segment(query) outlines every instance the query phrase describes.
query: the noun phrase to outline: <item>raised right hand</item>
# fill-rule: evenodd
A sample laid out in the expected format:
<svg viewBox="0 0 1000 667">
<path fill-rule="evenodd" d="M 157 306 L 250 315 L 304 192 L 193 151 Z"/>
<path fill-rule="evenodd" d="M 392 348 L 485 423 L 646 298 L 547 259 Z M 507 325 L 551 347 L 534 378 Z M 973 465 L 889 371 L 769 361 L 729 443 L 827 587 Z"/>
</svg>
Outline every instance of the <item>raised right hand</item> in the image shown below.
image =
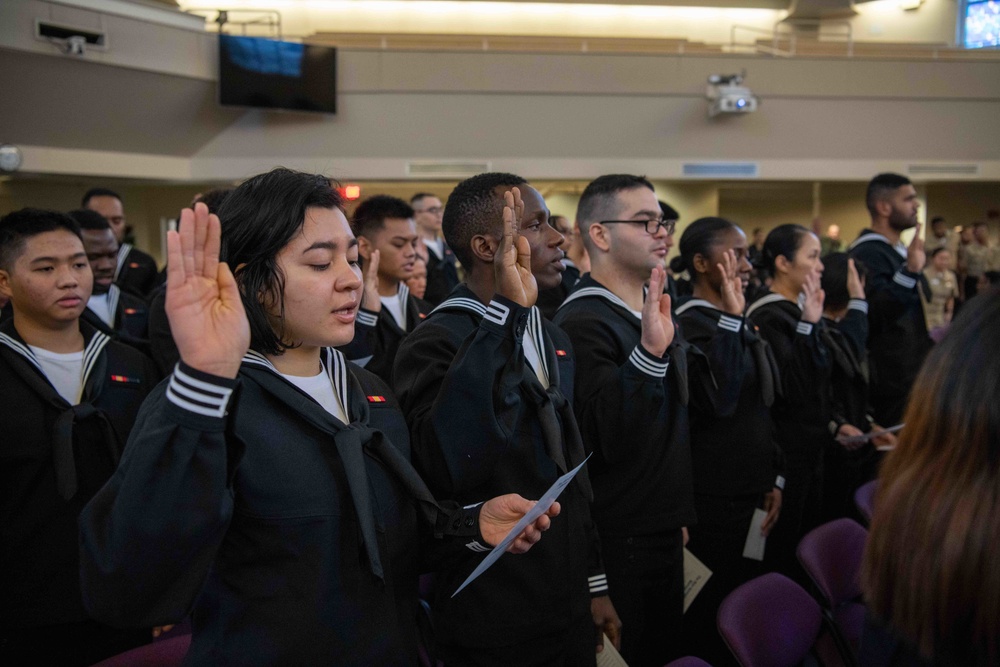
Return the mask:
<svg viewBox="0 0 1000 667">
<path fill-rule="evenodd" d="M 218 217 L 210 214 L 204 203 L 197 203 L 193 209 L 183 209 L 178 231 L 169 231 L 167 235 L 168 264 L 165 308 L 172 334 L 181 358 L 189 367 L 221 377 L 235 378 L 250 341 L 249 325 L 234 276 L 226 263 L 219 261 L 221 229 Z"/>
<path fill-rule="evenodd" d="M 723 263 L 716 265 L 722 276 L 721 293 L 723 310 L 727 313 L 738 317 L 742 315 L 745 304 L 742 281 L 737 271 L 739 262 L 733 249 L 728 249 L 723 256 Z"/>
<path fill-rule="evenodd" d="M 531 272 L 530 257 L 530 247 L 527 239 L 521 236 L 518 230 L 524 208 L 519 189 L 515 187 L 505 193 L 505 205 L 503 213 L 503 232 L 493 260 L 496 293 L 524 307 L 531 307 L 536 303 L 538 291 L 536 280 Z"/>
<path fill-rule="evenodd" d="M 914 236 L 909 245 L 907 251 L 907 270 L 913 273 L 918 273 L 922 271 L 926 263 L 926 254 L 924 246 L 924 242 L 920 235 L 923 224 L 918 223 L 915 229 Z"/>
<path fill-rule="evenodd" d="M 380 250 L 373 250 L 367 262 L 368 265 L 365 272 L 362 307 L 371 312 L 380 313 L 382 306 L 381 301 L 381 297 L 378 291 L 378 272 L 380 257 Z"/>
<path fill-rule="evenodd" d="M 803 292 L 805 296 L 805 301 L 803 305 L 801 320 L 814 324 L 819 322 L 822 316 L 825 297 L 825 293 L 821 286 L 820 277 L 816 274 L 809 274 L 803 286 Z"/>
<path fill-rule="evenodd" d="M 666 281 L 666 270 L 662 267 L 654 267 L 651 272 L 648 290 L 643 304 L 641 330 L 641 344 L 646 351 L 661 358 L 665 355 L 667 349 L 673 340 L 675 332 L 674 326 L 671 316 L 671 297 L 663 292 Z"/>
<path fill-rule="evenodd" d="M 865 294 L 864 285 L 860 278 L 854 259 L 848 259 L 847 290 L 850 298 L 859 299 L 866 299 Z"/>
</svg>

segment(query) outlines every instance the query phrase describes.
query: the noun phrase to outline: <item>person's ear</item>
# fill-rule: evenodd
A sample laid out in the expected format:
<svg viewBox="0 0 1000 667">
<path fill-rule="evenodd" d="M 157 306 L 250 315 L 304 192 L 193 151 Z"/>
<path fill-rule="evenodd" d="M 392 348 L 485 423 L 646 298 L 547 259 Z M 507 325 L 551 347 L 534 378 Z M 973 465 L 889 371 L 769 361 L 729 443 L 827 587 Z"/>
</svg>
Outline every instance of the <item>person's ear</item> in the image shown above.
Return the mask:
<svg viewBox="0 0 1000 667">
<path fill-rule="evenodd" d="M 11 278 L 10 273 L 6 270 L 0 268 L 0 294 L 8 298 L 8 299 L 12 298 Z"/>
<path fill-rule="evenodd" d="M 705 256 L 697 252 L 693 257 L 692 266 L 696 273 L 702 273 L 707 274 L 711 273 L 711 263 Z"/>
<path fill-rule="evenodd" d="M 775 267 L 776 273 L 788 273 L 790 268 L 790 263 L 788 259 L 783 255 L 779 254 L 775 259 Z"/>
<path fill-rule="evenodd" d="M 594 247 L 604 252 L 609 251 L 611 242 L 607 227 L 598 223 L 593 223 L 588 227 L 587 232 L 589 238 Z"/>
<path fill-rule="evenodd" d="M 884 199 L 878 199 L 875 203 L 876 210 L 880 217 L 889 217 L 892 212 L 893 206 L 891 201 Z"/>
<path fill-rule="evenodd" d="M 372 244 L 369 239 L 364 236 L 360 236 L 357 238 L 358 242 L 358 246 L 359 254 L 366 263 L 368 262 L 374 249 Z"/>
<path fill-rule="evenodd" d="M 473 255 L 482 262 L 488 264 L 492 264 L 494 260 L 495 254 L 499 246 L 498 240 L 488 235 L 476 235 L 471 240 L 470 245 Z"/>
</svg>

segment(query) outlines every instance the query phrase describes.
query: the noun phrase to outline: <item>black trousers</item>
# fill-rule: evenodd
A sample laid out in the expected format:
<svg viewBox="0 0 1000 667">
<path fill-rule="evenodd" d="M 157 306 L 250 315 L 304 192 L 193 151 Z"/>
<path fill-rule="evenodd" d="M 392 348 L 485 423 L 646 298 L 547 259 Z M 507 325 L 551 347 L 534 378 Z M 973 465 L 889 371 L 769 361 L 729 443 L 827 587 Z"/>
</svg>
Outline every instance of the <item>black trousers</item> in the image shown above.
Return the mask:
<svg viewBox="0 0 1000 667">
<path fill-rule="evenodd" d="M 697 656 L 715 667 L 739 666 L 719 634 L 717 627 L 718 608 L 725 597 L 740 585 L 764 573 L 763 563 L 742 556 L 744 546 L 754 510 L 763 506 L 763 495 L 753 494 L 731 497 L 695 495 L 694 501 L 699 523 L 690 529 L 688 549 L 712 571 L 712 575 L 684 616 L 683 651 L 685 655 Z"/>
<path fill-rule="evenodd" d="M 795 551 L 802 536 L 820 523 L 822 510 L 823 455 L 822 444 L 809 443 L 806 447 L 786 448 L 785 486 L 780 517 L 767 539 L 764 562 L 768 571 L 774 570 L 786 575 L 805 587 L 811 585 L 808 577 L 797 561 Z"/>
<path fill-rule="evenodd" d="M 438 637 L 438 655 L 445 665 L 468 667 L 550 667 L 561 667 L 594 666 L 596 662 L 596 636 L 592 617 L 588 614 L 574 620 L 567 632 L 532 639 L 505 646 L 493 647 L 468 647 L 444 642 L 442 637 Z"/>
<path fill-rule="evenodd" d="M 632 667 L 661 666 L 680 656 L 680 641 L 682 630 L 684 581 L 683 566 L 683 537 L 680 528 L 655 534 L 623 537 L 602 536 L 602 550 L 611 599 L 622 622 L 622 657 Z"/>
</svg>

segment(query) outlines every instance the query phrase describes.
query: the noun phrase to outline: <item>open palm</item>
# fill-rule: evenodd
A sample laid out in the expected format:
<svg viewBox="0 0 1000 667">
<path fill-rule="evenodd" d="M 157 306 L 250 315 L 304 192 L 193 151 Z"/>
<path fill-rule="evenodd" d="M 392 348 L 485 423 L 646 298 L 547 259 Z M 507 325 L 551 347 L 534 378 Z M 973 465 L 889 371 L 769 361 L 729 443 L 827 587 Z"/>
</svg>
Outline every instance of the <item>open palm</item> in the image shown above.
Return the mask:
<svg viewBox="0 0 1000 667">
<path fill-rule="evenodd" d="M 218 217 L 209 213 L 206 205 L 199 203 L 192 209 L 186 209 L 182 212 L 179 230 L 167 232 L 168 257 L 166 302 L 165 307 L 172 334 L 182 360 L 194 369 L 224 377 L 235 377 L 250 341 L 249 325 L 234 276 L 227 264 L 219 261 L 221 229 Z"/>
</svg>

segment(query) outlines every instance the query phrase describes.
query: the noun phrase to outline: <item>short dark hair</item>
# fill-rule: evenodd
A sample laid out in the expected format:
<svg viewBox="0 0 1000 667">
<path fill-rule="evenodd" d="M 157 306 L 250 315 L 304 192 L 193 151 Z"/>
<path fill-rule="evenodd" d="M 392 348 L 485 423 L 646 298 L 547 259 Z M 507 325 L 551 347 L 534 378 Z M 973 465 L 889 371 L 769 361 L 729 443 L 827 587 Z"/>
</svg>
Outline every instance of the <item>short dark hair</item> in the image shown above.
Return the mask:
<svg viewBox="0 0 1000 667">
<path fill-rule="evenodd" d="M 795 254 L 801 245 L 803 238 L 812 232 L 800 224 L 783 224 L 770 231 L 765 240 L 761 254 L 761 266 L 773 276 L 775 272 L 775 265 L 777 257 L 782 256 L 793 262 Z"/>
<path fill-rule="evenodd" d="M 664 220 L 674 220 L 676 221 L 680 219 L 679 213 L 670 205 L 662 200 L 658 201 Z"/>
<path fill-rule="evenodd" d="M 696 279 L 693 263 L 695 255 L 700 254 L 707 258 L 713 245 L 717 244 L 717 237 L 722 232 L 733 228 L 740 229 L 736 224 L 724 218 L 718 217 L 703 217 L 692 222 L 685 229 L 679 242 L 680 255 L 671 262 L 670 267 L 676 274 L 686 270 L 691 276 L 692 280 Z"/>
<path fill-rule="evenodd" d="M 67 213 L 79 226 L 81 230 L 89 230 L 94 231 L 111 230 L 110 225 L 105 217 L 95 211 L 88 209 L 77 209 Z"/>
<path fill-rule="evenodd" d="M 201 194 L 196 198 L 195 203 L 204 203 L 207 207 L 210 213 L 217 214 L 222 204 L 232 192 L 234 188 L 214 188 Z"/>
<path fill-rule="evenodd" d="M 942 216 L 936 216 L 932 218 L 931 223 L 932 226 L 937 224 L 940 223 L 944 223 L 946 219 Z"/>
<path fill-rule="evenodd" d="M 929 258 L 933 258 L 942 252 L 950 252 L 949 248 L 944 246 L 940 246 L 931 251 Z M 825 258 L 824 261 L 825 264 Z"/>
<path fill-rule="evenodd" d="M 352 227 L 356 236 L 365 236 L 369 238 L 384 227 L 385 219 L 410 219 L 414 217 L 415 213 L 413 208 L 403 200 L 389 195 L 375 195 L 361 202 L 355 211 L 352 220 Z"/>
<path fill-rule="evenodd" d="M 838 309 L 846 307 L 849 303 L 850 297 L 847 286 L 849 256 L 842 252 L 828 254 L 822 260 L 824 269 L 821 280 L 821 286 L 825 293 L 824 307 L 832 309 Z M 855 259 L 855 267 L 860 278 L 864 279 L 867 274 L 865 267 L 861 262 Z"/>
<path fill-rule="evenodd" d="M 987 271 L 983 274 L 989 284 L 992 286 L 1000 285 L 1000 271 L 992 270 L 991 271 Z"/>
<path fill-rule="evenodd" d="M 498 172 L 487 172 L 469 178 L 459 183 L 449 196 L 443 217 L 442 228 L 445 239 L 460 263 L 471 272 L 473 265 L 473 256 L 471 250 L 471 240 L 478 235 L 493 234 L 499 238 L 504 204 L 503 197 L 494 191 L 500 187 L 510 188 L 528 184 L 525 179 L 514 174 Z"/>
<path fill-rule="evenodd" d="M 415 206 L 417 202 L 423 199 L 431 197 L 437 198 L 437 195 L 430 193 L 425 192 L 421 192 L 414 195 L 410 198 L 409 202 L 411 206 Z"/>
<path fill-rule="evenodd" d="M 221 259 L 233 267 L 250 327 L 252 349 L 264 354 L 280 355 L 292 345 L 284 339 L 283 323 L 276 332 L 270 322 L 262 300 L 278 305 L 279 323 L 284 321 L 284 277 L 277 263 L 277 255 L 300 232 L 308 208 L 342 208 L 342 198 L 325 176 L 304 173 L 282 168 L 252 177 L 233 190 L 223 203 L 218 213 L 222 229 Z"/>
<path fill-rule="evenodd" d="M 88 190 L 84 195 L 81 201 L 81 207 L 86 207 L 91 198 L 102 196 L 107 196 L 115 198 L 122 202 L 121 196 L 116 192 L 107 188 L 100 187 L 96 187 Z"/>
<path fill-rule="evenodd" d="M 895 173 L 881 173 L 872 178 L 867 187 L 866 194 L 866 206 L 870 214 L 874 217 L 877 213 L 876 204 L 885 199 L 901 187 L 912 184 L 910 180 L 906 177 Z"/>
<path fill-rule="evenodd" d="M 41 234 L 62 229 L 70 232 L 82 241 L 79 225 L 67 214 L 56 211 L 33 208 L 24 208 L 7 214 L 0 219 L 0 268 L 9 272 L 24 250 L 28 239 Z"/>
<path fill-rule="evenodd" d="M 591 223 L 614 218 L 621 208 L 615 195 L 623 191 L 645 188 L 655 192 L 655 188 L 646 177 L 627 174 L 610 174 L 601 176 L 589 183 L 584 190 L 578 204 L 576 216 L 583 232 Z"/>
</svg>

